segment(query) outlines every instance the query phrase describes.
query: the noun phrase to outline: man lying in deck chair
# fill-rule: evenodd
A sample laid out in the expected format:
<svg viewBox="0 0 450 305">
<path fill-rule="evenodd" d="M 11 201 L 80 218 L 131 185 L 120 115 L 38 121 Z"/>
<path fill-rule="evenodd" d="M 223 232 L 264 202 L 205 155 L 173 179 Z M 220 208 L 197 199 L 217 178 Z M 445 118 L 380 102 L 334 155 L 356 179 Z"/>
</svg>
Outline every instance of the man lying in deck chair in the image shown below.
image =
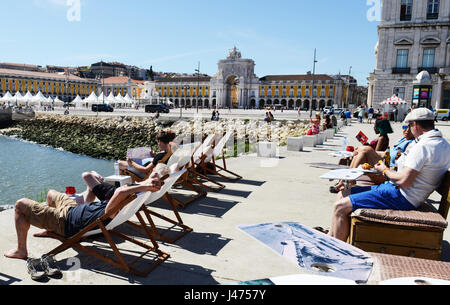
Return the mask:
<svg viewBox="0 0 450 305">
<path fill-rule="evenodd" d="M 175 136 L 172 132 L 160 132 L 157 137 L 157 140 L 160 151 L 154 158 L 151 162 L 141 165 L 129 158 L 127 158 L 127 161 L 119 161 L 119 166 L 121 171 L 128 175 L 132 175 L 133 180 L 142 181 L 148 178 L 158 163 L 162 163 L 166 164 L 172 153 L 172 142 Z"/>
<path fill-rule="evenodd" d="M 331 228 L 329 234 L 334 237 L 343 241 L 347 241 L 350 232 L 350 214 L 358 209 L 362 209 L 413 210 L 418 209 L 421 205 L 438 187 L 450 167 L 450 145 L 443 137 L 441 132 L 435 129 L 433 112 L 425 108 L 414 109 L 405 119 L 417 141 L 407 154 L 399 159 L 398 172 L 387 168 L 384 164 L 376 165 L 375 169 L 384 175 L 389 182 L 378 186 L 368 187 L 354 187 L 339 193 L 338 200 L 334 206 Z"/>
<path fill-rule="evenodd" d="M 50 190 L 47 195 L 47 199 L 48 205 L 36 202 L 29 199 L 21 199 L 15 203 L 15 224 L 18 240 L 18 247 L 4 253 L 6 258 L 24 259 L 28 258 L 27 237 L 30 225 L 52 232 L 64 237 L 69 238 L 73 236 L 103 215 L 111 211 L 130 195 L 148 191 L 153 192 L 159 191 L 161 187 L 161 178 L 160 173 L 155 171 L 148 180 L 140 184 L 116 189 L 110 200 L 106 200 L 98 202 L 93 202 L 79 205 L 67 196 L 54 190 Z M 167 173 L 169 169 L 161 167 L 159 172 Z M 45 232 L 39 234 L 39 236 L 45 236 Z"/>
</svg>

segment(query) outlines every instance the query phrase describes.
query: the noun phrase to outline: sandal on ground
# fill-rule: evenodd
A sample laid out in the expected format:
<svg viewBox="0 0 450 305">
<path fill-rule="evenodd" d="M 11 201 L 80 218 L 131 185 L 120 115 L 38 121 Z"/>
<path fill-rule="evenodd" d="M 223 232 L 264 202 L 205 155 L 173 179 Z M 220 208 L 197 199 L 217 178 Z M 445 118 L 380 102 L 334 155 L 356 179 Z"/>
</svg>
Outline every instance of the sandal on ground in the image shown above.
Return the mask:
<svg viewBox="0 0 450 305">
<path fill-rule="evenodd" d="M 329 233 L 329 230 L 327 230 L 321 227 L 314 227 L 313 229 L 322 233 L 327 234 Z"/>
<path fill-rule="evenodd" d="M 30 275 L 32 280 L 38 281 L 43 279 L 46 275 L 45 269 L 41 262 L 41 259 L 35 259 L 29 258 L 27 261 L 27 268 L 28 272 Z"/>
<path fill-rule="evenodd" d="M 60 268 L 59 268 L 53 255 L 43 255 L 41 258 L 41 262 L 45 270 L 46 275 L 52 277 L 61 276 L 62 274 Z"/>
</svg>

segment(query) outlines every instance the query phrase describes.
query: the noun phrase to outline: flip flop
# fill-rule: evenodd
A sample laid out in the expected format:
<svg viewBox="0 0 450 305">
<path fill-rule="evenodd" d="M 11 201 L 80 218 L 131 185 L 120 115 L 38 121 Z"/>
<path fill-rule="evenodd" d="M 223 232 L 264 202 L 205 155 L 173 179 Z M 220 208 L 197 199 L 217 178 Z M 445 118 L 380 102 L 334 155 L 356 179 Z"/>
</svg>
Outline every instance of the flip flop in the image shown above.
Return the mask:
<svg viewBox="0 0 450 305">
<path fill-rule="evenodd" d="M 61 276 L 62 274 L 60 269 L 56 263 L 56 261 L 53 255 L 43 255 L 41 258 L 41 262 L 45 270 L 45 274 L 48 276 L 52 277 Z"/>
<path fill-rule="evenodd" d="M 45 269 L 41 262 L 41 259 L 35 259 L 29 258 L 27 261 L 27 268 L 28 272 L 30 275 L 32 280 L 39 281 L 43 279 L 46 275 Z"/>
</svg>

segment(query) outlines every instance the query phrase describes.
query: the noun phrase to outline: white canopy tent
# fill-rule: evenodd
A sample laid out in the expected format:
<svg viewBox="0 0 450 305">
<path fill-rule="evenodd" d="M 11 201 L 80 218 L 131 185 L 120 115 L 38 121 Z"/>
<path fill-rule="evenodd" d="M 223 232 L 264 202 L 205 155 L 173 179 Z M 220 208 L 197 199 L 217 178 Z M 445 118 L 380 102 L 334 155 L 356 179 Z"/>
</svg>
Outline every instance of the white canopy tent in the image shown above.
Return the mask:
<svg viewBox="0 0 450 305">
<path fill-rule="evenodd" d="M 114 105 L 115 105 L 116 101 L 116 100 L 112 92 L 111 92 L 107 98 L 105 100 L 105 104 Z"/>
<path fill-rule="evenodd" d="M 76 108 L 81 108 L 82 106 L 83 101 L 81 97 L 78 94 L 75 99 L 72 102 L 72 104 L 74 104 Z"/>
<path fill-rule="evenodd" d="M 34 96 L 29 92 L 31 91 L 29 91 L 23 96 L 25 97 L 23 97 L 26 103 L 28 103 L 32 102 Z"/>
<path fill-rule="evenodd" d="M 55 106 L 60 106 L 64 105 L 64 102 L 62 101 L 57 97 L 56 97 L 53 102 Z"/>
<path fill-rule="evenodd" d="M 25 101 L 23 97 L 20 92 L 16 92 L 14 96 L 13 97 L 13 103 L 17 104 L 18 105 L 25 105 L 26 102 Z"/>
<path fill-rule="evenodd" d="M 46 103 L 47 101 L 47 100 L 43 94 L 42 94 L 40 90 L 33 98 L 30 104 L 37 105 L 40 107 L 41 107 L 42 103 Z"/>
<path fill-rule="evenodd" d="M 97 103 L 102 104 L 104 103 L 102 102 L 106 102 L 106 97 L 103 92 L 98 96 Z"/>
<path fill-rule="evenodd" d="M 118 105 L 123 106 L 127 103 L 126 102 L 122 95 L 119 93 L 115 98 L 115 103 Z"/>
<path fill-rule="evenodd" d="M 404 118 L 408 110 L 409 103 L 395 95 L 389 98 L 388 98 L 381 103 L 381 104 L 384 108 L 384 112 L 383 110 L 384 116 L 390 117 L 393 112 L 395 107 L 396 108 L 398 109 L 398 118 Z"/>
<path fill-rule="evenodd" d="M 86 102 L 89 104 L 87 105 L 96 104 L 98 103 L 98 98 L 96 94 L 94 93 L 96 92 L 92 92 L 90 96 L 89 97 L 84 99 L 84 102 Z"/>
<path fill-rule="evenodd" d="M 6 104 L 10 104 L 13 100 L 13 97 L 9 91 L 0 99 L 0 102 L 2 102 Z"/>
</svg>

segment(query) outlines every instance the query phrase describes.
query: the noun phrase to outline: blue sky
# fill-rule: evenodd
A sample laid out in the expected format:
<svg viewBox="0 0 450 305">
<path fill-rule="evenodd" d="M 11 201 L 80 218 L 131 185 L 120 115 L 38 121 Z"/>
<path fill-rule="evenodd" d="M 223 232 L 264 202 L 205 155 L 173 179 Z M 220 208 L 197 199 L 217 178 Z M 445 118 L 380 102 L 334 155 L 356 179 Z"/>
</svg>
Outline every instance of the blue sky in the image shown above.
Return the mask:
<svg viewBox="0 0 450 305">
<path fill-rule="evenodd" d="M 370 8 L 366 0 L 280 0 L 276 1 L 234 0 L 221 1 L 215 0 L 176 0 L 166 1 L 144 0 L 81 0 L 80 21 L 69 22 L 67 14 L 71 8 L 65 0 L 1 0 L 2 16 L 0 20 L 0 62 L 12 62 L 45 65 L 89 65 L 102 59 L 106 61 L 117 61 L 145 68 L 153 67 L 154 71 L 193 73 L 201 61 L 201 72 L 213 76 L 217 71 L 217 62 L 225 57 L 235 44 L 244 57 L 253 59 L 256 63 L 255 73 L 260 77 L 273 74 L 301 74 L 312 71 L 314 48 L 318 49 L 316 73 L 337 74 L 347 74 L 351 65 L 353 75 L 362 86 L 367 84 L 366 78 L 375 68 L 374 48 L 378 39 L 377 32 L 378 22 L 369 22 L 367 12 Z"/>
</svg>

